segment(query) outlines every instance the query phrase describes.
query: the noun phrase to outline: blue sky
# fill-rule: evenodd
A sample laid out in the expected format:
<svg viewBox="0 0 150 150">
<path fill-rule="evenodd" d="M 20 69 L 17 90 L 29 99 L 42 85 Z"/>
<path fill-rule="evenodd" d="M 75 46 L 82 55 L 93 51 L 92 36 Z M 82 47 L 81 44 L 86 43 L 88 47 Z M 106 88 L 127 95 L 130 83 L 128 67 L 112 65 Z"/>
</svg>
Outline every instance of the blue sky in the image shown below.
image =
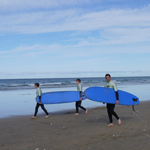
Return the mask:
<svg viewBox="0 0 150 150">
<path fill-rule="evenodd" d="M 150 2 L 147 0 L 125 0 L 123 1 L 117 0 L 50 0 L 1 0 L 0 7 L 0 78 L 48 78 L 55 77 L 101 77 L 105 75 L 105 73 L 110 73 L 114 76 L 150 76 Z"/>
</svg>

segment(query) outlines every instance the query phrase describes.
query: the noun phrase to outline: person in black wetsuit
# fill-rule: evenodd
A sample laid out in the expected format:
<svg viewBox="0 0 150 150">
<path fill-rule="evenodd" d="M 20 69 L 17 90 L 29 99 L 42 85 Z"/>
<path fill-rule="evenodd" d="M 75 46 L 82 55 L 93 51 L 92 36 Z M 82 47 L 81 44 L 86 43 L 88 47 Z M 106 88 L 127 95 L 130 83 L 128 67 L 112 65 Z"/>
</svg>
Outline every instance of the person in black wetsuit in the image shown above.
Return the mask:
<svg viewBox="0 0 150 150">
<path fill-rule="evenodd" d="M 86 109 L 82 106 L 81 107 L 82 99 L 82 89 L 81 80 L 79 79 L 76 80 L 77 87 L 77 91 L 81 92 L 80 93 L 80 101 L 77 101 L 76 104 L 76 112 L 75 116 L 78 116 L 79 115 L 78 111 L 79 107 L 85 111 L 85 114 L 88 114 L 88 110 Z"/>
<path fill-rule="evenodd" d="M 109 127 L 113 126 L 113 122 L 112 115 L 115 116 L 118 121 L 118 124 L 121 125 L 121 120 L 118 116 L 114 110 L 115 108 L 115 104 L 111 104 L 107 103 L 107 109 L 108 115 L 110 122 L 111 123 L 107 126 Z M 116 96 L 116 104 L 119 105 L 119 97 L 118 90 L 115 84 L 115 82 L 114 84 L 111 80 L 111 75 L 110 74 L 106 74 L 105 76 L 107 83 L 103 86 L 109 88 L 110 88 L 115 90 Z"/>
<path fill-rule="evenodd" d="M 44 104 L 41 103 L 41 99 L 42 91 L 39 87 L 39 83 L 35 83 L 34 85 L 37 90 L 36 92 L 36 96 L 35 100 L 36 100 L 38 95 L 39 97 L 39 103 L 37 103 L 35 108 L 35 112 L 34 116 L 30 117 L 33 119 L 36 119 L 36 117 L 38 110 L 39 106 L 41 106 L 41 107 L 46 114 L 45 118 L 48 118 L 50 116 L 46 109 L 45 110 Z"/>
</svg>

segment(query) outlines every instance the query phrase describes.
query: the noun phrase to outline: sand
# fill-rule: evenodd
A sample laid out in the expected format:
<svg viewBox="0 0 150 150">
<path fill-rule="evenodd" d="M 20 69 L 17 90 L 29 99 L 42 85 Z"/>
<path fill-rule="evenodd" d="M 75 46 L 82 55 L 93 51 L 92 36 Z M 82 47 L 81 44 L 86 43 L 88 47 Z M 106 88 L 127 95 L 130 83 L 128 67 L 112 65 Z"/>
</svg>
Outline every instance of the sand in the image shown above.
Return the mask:
<svg viewBox="0 0 150 150">
<path fill-rule="evenodd" d="M 115 110 L 118 114 L 122 120 L 122 125 L 118 126 L 116 119 L 114 117 L 114 126 L 109 128 L 107 126 L 109 122 L 107 117 L 106 108 L 97 108 L 89 110 L 89 114 L 85 115 L 83 111 L 80 111 L 80 115 L 76 117 L 72 116 L 75 114 L 73 112 L 69 112 L 64 114 L 52 114 L 50 118 L 46 119 L 44 118 L 44 114 L 38 116 L 38 118 L 34 120 L 30 120 L 30 116 L 20 116 L 2 119 L 0 119 L 0 150 L 143 150 L 150 150 L 150 101 L 146 101 L 148 102 L 143 102 L 138 106 L 135 107 L 138 114 L 145 122 L 142 121 L 133 114 L 131 106 L 117 106 Z"/>
</svg>

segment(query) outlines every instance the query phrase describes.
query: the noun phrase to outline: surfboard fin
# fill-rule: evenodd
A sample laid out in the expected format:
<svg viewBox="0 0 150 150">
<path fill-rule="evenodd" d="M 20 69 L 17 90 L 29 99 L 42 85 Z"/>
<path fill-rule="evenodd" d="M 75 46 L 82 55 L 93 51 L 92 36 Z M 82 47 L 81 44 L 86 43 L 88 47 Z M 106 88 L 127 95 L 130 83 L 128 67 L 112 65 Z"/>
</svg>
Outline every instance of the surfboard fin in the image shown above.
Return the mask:
<svg viewBox="0 0 150 150">
<path fill-rule="evenodd" d="M 137 102 L 138 98 L 137 99 L 133 98 L 132 100 L 135 102 Z"/>
</svg>

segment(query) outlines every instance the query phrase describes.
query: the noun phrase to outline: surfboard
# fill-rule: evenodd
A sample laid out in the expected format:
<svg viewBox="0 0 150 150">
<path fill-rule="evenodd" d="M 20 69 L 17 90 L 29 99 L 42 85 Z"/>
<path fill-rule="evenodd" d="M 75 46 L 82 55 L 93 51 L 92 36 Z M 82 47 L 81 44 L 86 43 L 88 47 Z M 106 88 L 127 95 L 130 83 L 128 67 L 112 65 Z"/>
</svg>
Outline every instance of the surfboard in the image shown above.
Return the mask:
<svg viewBox="0 0 150 150">
<path fill-rule="evenodd" d="M 41 96 L 41 103 L 44 104 L 53 104 L 64 103 L 68 103 L 73 102 L 80 101 L 80 92 L 76 91 L 61 91 L 59 92 L 55 92 L 43 93 Z M 82 94 L 82 98 L 83 100 L 87 98 L 85 97 L 83 91 Z M 39 95 L 37 98 L 37 102 L 39 102 Z"/>
<path fill-rule="evenodd" d="M 95 101 L 107 103 L 114 104 L 116 104 L 116 94 L 114 90 L 109 88 L 101 87 L 90 87 L 85 90 L 84 95 L 89 99 Z M 122 105 L 138 105 L 139 103 L 139 98 L 134 95 L 124 91 L 118 90 L 119 98 L 119 104 Z"/>
</svg>

